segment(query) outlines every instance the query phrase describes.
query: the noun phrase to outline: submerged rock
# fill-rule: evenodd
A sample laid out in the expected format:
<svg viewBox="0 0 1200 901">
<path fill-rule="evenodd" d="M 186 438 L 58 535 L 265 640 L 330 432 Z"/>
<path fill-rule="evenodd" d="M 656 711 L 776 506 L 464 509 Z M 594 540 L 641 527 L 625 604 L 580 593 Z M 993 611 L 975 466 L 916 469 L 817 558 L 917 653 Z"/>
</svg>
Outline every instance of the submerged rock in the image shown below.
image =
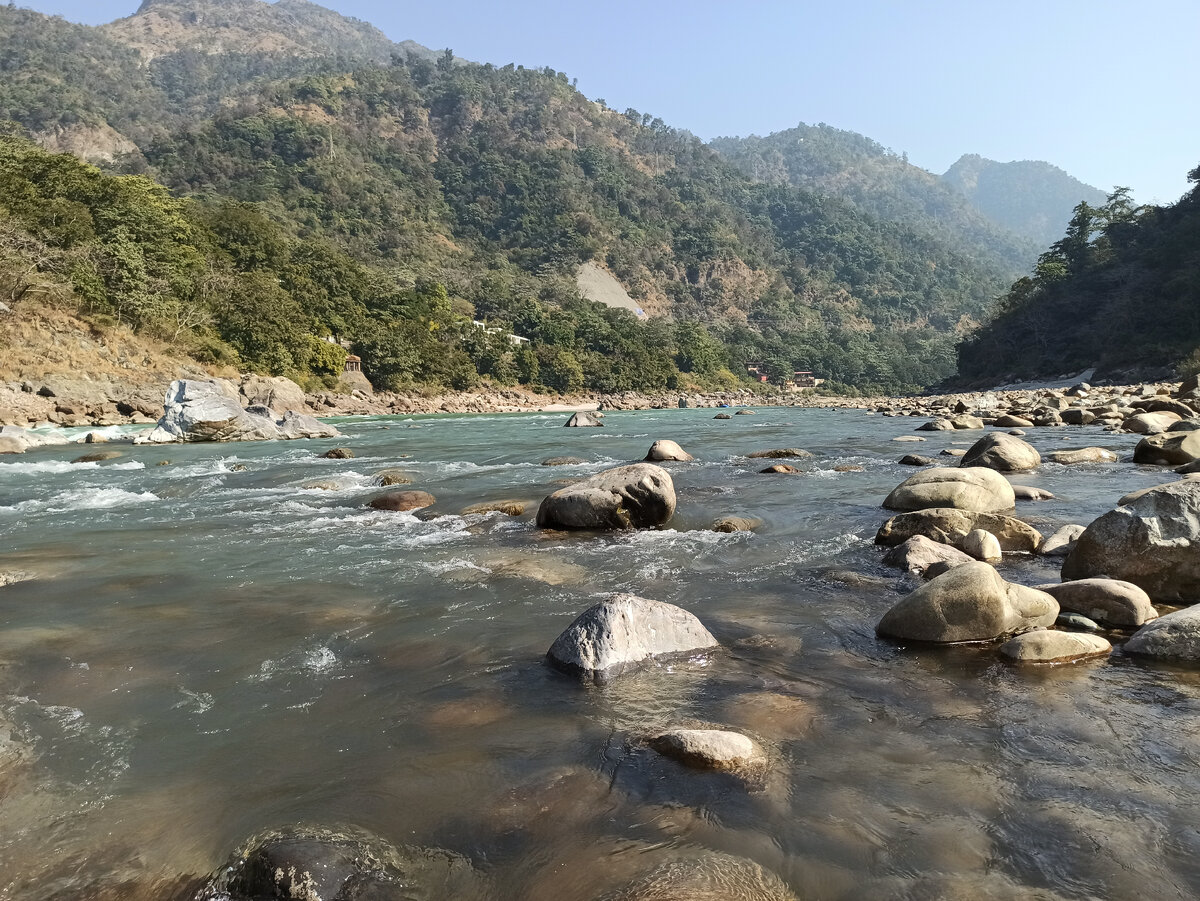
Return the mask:
<svg viewBox="0 0 1200 901">
<path fill-rule="evenodd" d="M 731 533 L 745 531 L 752 531 L 762 525 L 761 520 L 745 517 L 727 516 L 719 519 L 714 522 L 712 528 L 713 531 L 724 533 Z"/>
<path fill-rule="evenodd" d="M 952 508 L 983 512 L 997 512 L 1011 509 L 1016 505 L 1012 487 L 1005 478 L 993 470 L 984 468 L 953 469 L 949 468 L 936 468 L 915 473 L 894 489 L 883 502 L 884 507 L 892 510 L 909 511 L 930 508 Z"/>
<path fill-rule="evenodd" d="M 655 440 L 648 451 L 645 460 L 651 462 L 672 461 L 685 462 L 696 460 L 693 456 L 682 449 L 675 441 L 665 439 Z"/>
<path fill-rule="evenodd" d="M 546 466 L 552 466 L 575 465 L 584 464 L 589 462 L 581 458 L 569 456 L 560 456 L 547 458 L 543 460 L 541 465 Z"/>
<path fill-rule="evenodd" d="M 615 468 L 567 486 L 545 498 L 537 511 L 537 526 L 545 528 L 570 529 L 619 529 L 654 527 L 666 523 L 676 511 L 676 495 L 672 479 L 667 471 L 652 464 L 640 463 Z"/>
<path fill-rule="evenodd" d="M 738 732 L 727 730 L 705 729 L 676 729 L 648 739 L 648 745 L 660 754 L 692 768 L 728 771 L 749 771 L 761 769 L 766 763 L 766 756 L 753 740 Z"/>
<path fill-rule="evenodd" d="M 485 514 L 493 512 L 499 512 L 509 516 L 522 516 L 526 509 L 526 502 L 519 500 L 497 500 L 473 504 L 463 509 L 463 514 Z"/>
<path fill-rule="evenodd" d="M 1049 455 L 1052 462 L 1062 465 L 1075 465 L 1085 463 L 1108 463 L 1117 462 L 1119 458 L 1117 454 L 1107 449 L 1098 447 L 1087 447 L 1078 449 L 1054 451 Z"/>
<path fill-rule="evenodd" d="M 620 891 L 612 901 L 797 901 L 796 897 L 779 878 L 752 861 L 720 853 L 710 852 L 698 858 L 673 860 L 658 867 Z"/>
<path fill-rule="evenodd" d="M 458 899 L 477 901 L 485 896 L 485 882 L 467 859 L 444 850 L 405 846 L 395 847 L 364 830 L 299 827 L 294 829 L 276 830 L 251 838 L 229 861 L 198 896 L 203 901 L 264 901 L 268 899 L 291 899 L 301 901 L 405 901 L 416 898 Z"/>
<path fill-rule="evenodd" d="M 811 452 L 798 448 L 780 448 L 754 452 L 746 455 L 750 459 L 805 459 L 814 456 Z"/>
<path fill-rule="evenodd" d="M 394 512 L 404 512 L 421 509 L 430 506 L 437 501 L 431 493 L 419 490 L 398 490 L 383 494 L 372 499 L 368 504 L 371 509 Z"/>
<path fill-rule="evenodd" d="M 626 594 L 618 594 L 586 610 L 556 639 L 548 652 L 548 658 L 556 667 L 578 675 L 585 680 L 604 681 L 645 666 L 654 659 L 684 655 L 717 646 L 718 642 L 694 615 L 679 607 Z"/>
<path fill-rule="evenodd" d="M 1102 637 L 1085 633 L 1056 631 L 1043 629 L 1016 636 L 1001 646 L 1000 653 L 1011 661 L 1018 663 L 1063 663 L 1109 655 L 1112 651 L 1112 644 Z"/>
<path fill-rule="evenodd" d="M 1059 611 L 1058 603 L 1046 593 L 1005 581 L 989 563 L 973 562 L 955 568 L 922 586 L 891 608 L 878 623 L 877 634 L 897 639 L 941 643 L 990 640 L 1054 623 Z"/>
<path fill-rule="evenodd" d="M 90 453 L 75 458 L 70 462 L 74 464 L 103 462 L 124 456 L 123 452 L 110 450 Z"/>
<path fill-rule="evenodd" d="M 1092 522 L 1080 536 L 1062 566 L 1062 579 L 1067 580 L 1106 577 L 1130 582 L 1140 587 L 1156 602 L 1192 603 L 1200 599 L 1200 481 L 1183 481 L 1153 488 L 1130 502 L 1107 513 Z"/>
<path fill-rule="evenodd" d="M 798 474 L 803 471 L 796 467 L 788 464 L 773 464 L 759 471 L 762 474 Z"/>
<path fill-rule="evenodd" d="M 1014 496 L 1019 500 L 1029 500 L 1038 501 L 1055 499 L 1055 495 L 1048 491 L 1040 488 L 1028 486 L 1021 486 L 1013 485 Z"/>
<path fill-rule="evenodd" d="M 355 457 L 354 453 L 350 448 L 338 447 L 329 450 L 319 455 L 323 459 L 351 459 Z"/>
</svg>

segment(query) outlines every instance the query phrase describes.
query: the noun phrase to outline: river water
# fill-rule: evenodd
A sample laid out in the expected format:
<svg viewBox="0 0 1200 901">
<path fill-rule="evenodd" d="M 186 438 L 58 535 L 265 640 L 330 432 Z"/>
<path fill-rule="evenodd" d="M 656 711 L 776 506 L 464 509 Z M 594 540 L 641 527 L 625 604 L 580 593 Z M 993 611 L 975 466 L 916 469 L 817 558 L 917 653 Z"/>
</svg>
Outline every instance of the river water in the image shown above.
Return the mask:
<svg viewBox="0 0 1200 901">
<path fill-rule="evenodd" d="M 167 898 L 182 877 L 211 874 L 248 834 L 290 824 L 355 825 L 395 843 L 445 848 L 471 860 L 489 899 L 593 901 L 663 864 L 734 857 L 754 862 L 801 898 L 1194 898 L 1200 891 L 1200 680 L 1195 672 L 1125 658 L 1035 670 L 1006 667 L 991 646 L 915 650 L 875 638 L 874 624 L 915 582 L 883 566 L 872 536 L 887 514 L 878 504 L 912 470 L 894 463 L 902 454 L 968 446 L 980 433 L 933 433 L 920 445 L 892 442 L 918 421 L 839 411 L 776 408 L 715 422 L 712 410 L 613 412 L 602 429 L 562 429 L 567 413 L 337 420 L 343 440 L 151 447 L 122 447 L 119 459 L 72 466 L 78 445 L 0 459 L 0 570 L 27 570 L 39 578 L 0 588 L 0 715 L 10 726 L 0 772 L 0 898 Z M 587 688 L 545 665 L 544 651 L 577 614 L 612 591 L 628 591 L 692 610 L 723 643 L 720 652 Z M 541 534 L 531 522 L 536 503 L 557 485 L 642 456 L 655 438 L 675 438 L 699 460 L 669 465 L 680 497 L 677 517 L 662 531 L 598 535 Z M 1019 502 L 1018 514 L 1048 533 L 1061 523 L 1089 523 L 1126 492 L 1167 480 L 1161 472 L 1126 464 L 1043 467 L 1014 481 L 1053 490 L 1056 501 Z M 758 738 L 771 756 L 767 781 L 751 790 L 728 776 L 684 770 L 638 743 L 655 729 L 679 724 L 731 726 Z M 373 476 L 397 468 L 439 500 L 421 515 L 369 511 Z M 1040 451 L 1099 444 L 1129 457 L 1136 437 L 1070 427 L 1029 430 Z M 818 454 L 801 475 L 763 475 L 745 452 L 794 445 Z M 1008 579 L 1033 584 L 1057 578 L 1052 563 L 1014 557 L 1000 567 Z M 472 502 L 526 499 L 527 515 L 459 515 Z M 763 520 L 756 534 L 707 532 L 713 519 L 733 513 Z M 589 464 L 546 468 L 539 461 L 558 454 L 585 457 Z M 350 461 L 318 458 L 337 444 L 355 450 Z"/>
</svg>

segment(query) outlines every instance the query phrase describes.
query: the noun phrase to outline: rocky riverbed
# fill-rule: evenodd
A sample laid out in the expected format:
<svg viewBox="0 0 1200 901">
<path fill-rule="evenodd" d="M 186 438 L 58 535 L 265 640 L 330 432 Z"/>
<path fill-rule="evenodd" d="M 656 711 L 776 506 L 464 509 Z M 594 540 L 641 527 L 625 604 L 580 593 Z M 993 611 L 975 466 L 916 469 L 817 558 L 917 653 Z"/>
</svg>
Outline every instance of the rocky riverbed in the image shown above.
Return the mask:
<svg viewBox="0 0 1200 901">
<path fill-rule="evenodd" d="M 757 406 L 723 420 L 713 409 L 605 409 L 599 426 L 566 429 L 567 411 L 484 416 L 373 416 L 336 420 L 337 438 L 135 446 L 120 429 L 101 451 L 40 442 L 0 461 L 0 700 L 0 815 L 21 826 L 0 843 L 0 894 L 18 898 L 406 897 L 606 901 L 712 897 L 748 901 L 806 898 L 1186 896 L 1200 878 L 1189 836 L 1200 830 L 1194 715 L 1200 712 L 1196 614 L 1200 483 L 1189 478 L 1195 384 L 875 401 L 865 410 Z"/>
</svg>

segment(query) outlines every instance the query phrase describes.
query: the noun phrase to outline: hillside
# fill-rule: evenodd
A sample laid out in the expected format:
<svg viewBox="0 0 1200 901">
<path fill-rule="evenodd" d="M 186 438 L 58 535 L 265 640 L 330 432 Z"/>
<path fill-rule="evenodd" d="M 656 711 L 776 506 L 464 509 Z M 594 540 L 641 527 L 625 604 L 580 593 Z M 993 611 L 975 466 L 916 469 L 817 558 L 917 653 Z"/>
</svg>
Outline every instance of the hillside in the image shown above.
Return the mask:
<svg viewBox="0 0 1200 901">
<path fill-rule="evenodd" d="M 121 164 L 156 210 L 181 222 L 180 247 L 163 249 L 153 231 L 120 230 L 106 196 L 102 173 L 67 172 L 52 184 L 29 173 L 67 165 L 40 157 L 16 138 L 8 139 L 9 190 L 0 207 L 23 237 L 51 250 L 48 266 L 87 309 L 169 337 L 206 359 L 319 380 L 326 361 L 311 358 L 310 342 L 331 333 L 351 340 L 377 383 L 467 384 L 480 377 L 570 390 L 585 385 L 610 390 L 737 382 L 744 360 L 765 360 L 780 377 L 798 367 L 862 389 L 912 390 L 952 373 L 954 336 L 973 325 L 1004 282 L 1005 271 L 920 228 L 881 220 L 836 197 L 746 177 L 693 136 L 633 110 L 620 114 L 579 94 L 564 73 L 389 54 L 386 64 L 346 58 L 358 48 L 384 48 L 361 22 L 326 23 L 331 13 L 309 3 L 149 2 L 132 18 L 95 30 L 9 8 L 0 10 L 0 23 L 18 38 L 6 58 L 11 86 L 4 112 L 46 144 L 45 115 L 110 127 L 137 147 Z M 648 321 L 580 299 L 574 273 L 588 261 L 602 265 L 652 317 Z M 101 265 L 101 286 L 68 263 L 76 252 L 111 261 L 120 249 L 163 264 L 119 277 Z M 36 212 L 49 203 L 86 211 L 91 231 L 81 238 L 46 227 Z M 328 56 L 300 56 L 285 47 L 309 26 L 335 34 Z M 532 339 L 520 350 L 479 339 L 472 317 Z M 140 20 L 154 40 L 122 36 Z M 114 101 L 95 85 L 119 88 Z M 62 49 L 86 47 L 71 61 Z M 158 181 L 175 194 L 154 194 Z"/>
<path fill-rule="evenodd" d="M 943 182 L 963 194 L 974 207 L 991 220 L 1043 247 L 1061 238 L 1075 206 L 1082 201 L 1097 207 L 1105 202 L 1105 192 L 1081 182 L 1056 166 L 1041 161 L 1018 161 L 1001 163 L 973 154 L 963 155 L 941 178 Z"/>
<path fill-rule="evenodd" d="M 1124 193 L 1116 193 L 1100 208 L 1083 203 L 1076 207 L 1065 237 L 1043 254 L 1034 276 L 1016 281 L 988 322 L 959 347 L 960 368 L 963 378 L 996 383 L 1016 374 L 1022 378 L 1054 375 L 1096 367 L 1100 377 L 1125 369 L 1133 374 L 1172 367 L 1187 375 L 1200 369 L 1200 174 L 1200 167 L 1188 174 L 1195 187 L 1176 204 L 1162 207 L 1135 207 Z"/>
<path fill-rule="evenodd" d="M 896 222 L 932 236 L 961 253 L 987 265 L 1003 269 L 1011 278 L 1029 271 L 1043 242 L 1022 237 L 975 208 L 963 195 L 931 173 L 909 163 L 904 155 L 895 153 L 863 135 L 825 125 L 802 125 L 764 137 L 718 138 L 709 144 L 754 180 L 773 184 L 789 184 L 811 191 L 832 195 L 869 215 L 888 222 Z"/>
</svg>

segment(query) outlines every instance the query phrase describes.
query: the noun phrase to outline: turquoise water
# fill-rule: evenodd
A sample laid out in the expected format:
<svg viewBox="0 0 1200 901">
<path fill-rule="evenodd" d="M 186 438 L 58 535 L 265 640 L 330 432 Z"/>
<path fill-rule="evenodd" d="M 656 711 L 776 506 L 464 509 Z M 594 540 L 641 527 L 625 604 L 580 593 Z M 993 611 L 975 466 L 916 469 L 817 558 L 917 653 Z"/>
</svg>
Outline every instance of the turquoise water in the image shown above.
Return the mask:
<svg viewBox="0 0 1200 901">
<path fill-rule="evenodd" d="M 212 872 L 247 834 L 292 823 L 355 824 L 394 842 L 443 847 L 470 858 L 494 899 L 596 899 L 662 862 L 720 852 L 750 859 L 782 878 L 799 898 L 986 897 L 1192 897 L 1200 886 L 1200 679 L 1193 673 L 1123 659 L 1033 672 L 1005 667 L 990 647 L 912 650 L 875 639 L 874 622 L 915 583 L 882 566 L 872 537 L 885 516 L 879 501 L 912 470 L 894 463 L 902 454 L 969 446 L 979 433 L 936 433 L 918 445 L 891 441 L 920 421 L 845 412 L 778 408 L 715 422 L 712 409 L 609 413 L 604 429 L 562 429 L 567 414 L 363 418 L 337 421 L 343 440 L 119 448 L 124 456 L 98 465 L 66 462 L 93 448 L 53 448 L 0 459 L 0 570 L 27 570 L 39 578 L 0 588 L 0 715 L 13 726 L 0 774 L 0 897 L 22 898 L 163 897 L 170 879 Z M 723 651 L 597 687 L 582 687 L 544 665 L 544 650 L 577 614 L 611 591 L 628 591 L 691 609 L 722 642 Z M 680 497 L 677 517 L 662 531 L 599 535 L 542 534 L 531 522 L 536 503 L 562 481 L 642 457 L 656 438 L 675 438 L 698 462 L 669 464 Z M 1161 472 L 1122 464 L 1043 468 L 1013 481 L 1051 489 L 1058 500 L 1020 503 L 1018 514 L 1043 530 L 1092 520 L 1126 492 L 1168 480 Z M 715 723 L 748 731 L 769 750 L 772 775 L 751 792 L 728 777 L 681 770 L 638 743 L 656 727 Z M 418 515 L 367 510 L 375 473 L 399 468 L 438 502 Z M 1097 444 L 1129 457 L 1137 437 L 1069 427 L 1029 431 L 1040 451 Z M 794 445 L 818 454 L 799 476 L 761 475 L 745 452 Z M 1015 558 L 1001 566 L 1006 578 L 1032 584 L 1057 578 L 1053 563 Z M 502 499 L 529 501 L 525 516 L 459 515 L 471 503 Z M 728 513 L 764 520 L 757 534 L 713 534 L 706 527 Z M 588 458 L 588 465 L 545 468 L 539 461 L 560 454 Z M 353 460 L 319 459 L 333 445 L 353 448 Z"/>
</svg>

